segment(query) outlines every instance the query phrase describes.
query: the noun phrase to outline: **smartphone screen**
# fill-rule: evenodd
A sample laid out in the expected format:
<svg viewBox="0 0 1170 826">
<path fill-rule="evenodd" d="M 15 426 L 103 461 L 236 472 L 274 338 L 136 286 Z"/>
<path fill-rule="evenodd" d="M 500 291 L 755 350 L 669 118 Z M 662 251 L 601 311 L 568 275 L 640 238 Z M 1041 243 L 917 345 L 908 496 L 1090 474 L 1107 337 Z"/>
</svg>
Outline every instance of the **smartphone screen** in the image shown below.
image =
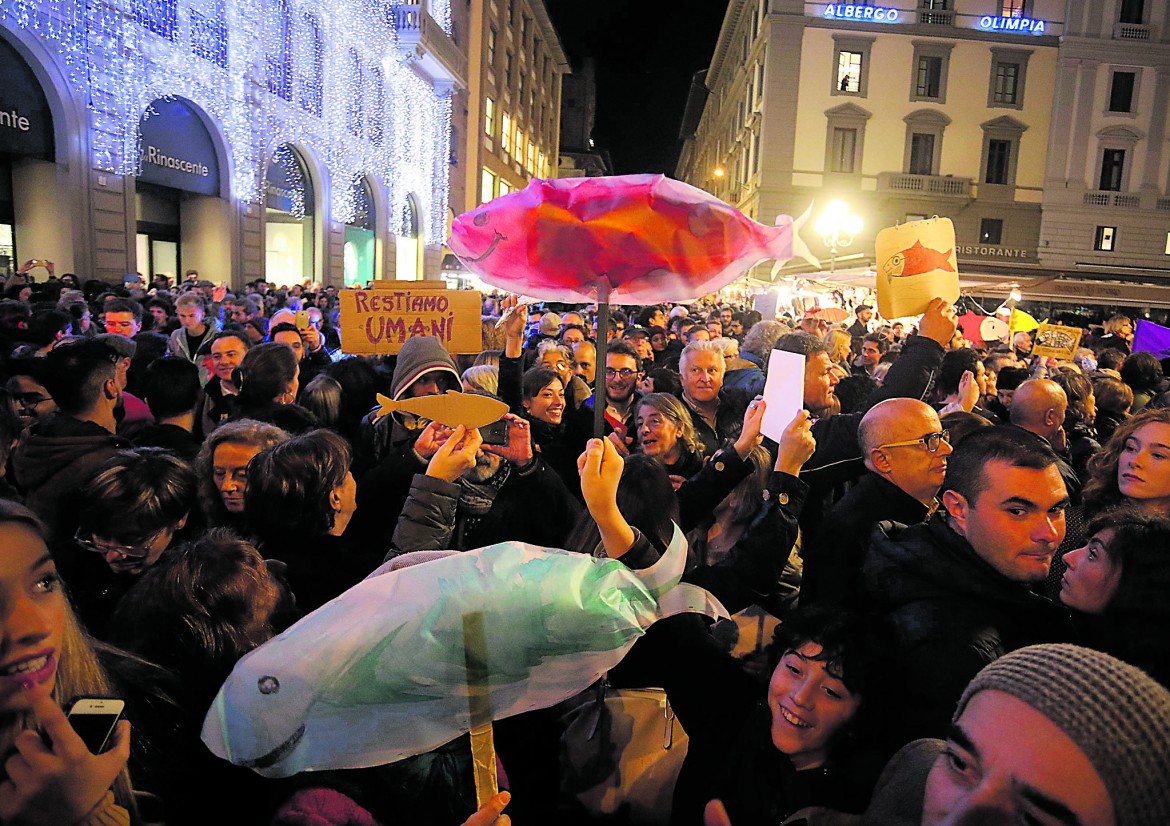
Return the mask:
<svg viewBox="0 0 1170 826">
<path fill-rule="evenodd" d="M 308 311 L 295 311 L 295 325 L 298 330 L 303 330 L 308 329 L 309 325 Z"/>
<path fill-rule="evenodd" d="M 500 421 L 478 428 L 484 444 L 495 445 L 504 445 L 508 444 L 508 424 L 506 420 L 502 419 Z"/>
<path fill-rule="evenodd" d="M 116 726 L 124 710 L 124 701 L 112 698 L 77 698 L 72 703 L 67 714 L 68 720 L 92 754 L 100 754 L 108 749 Z"/>
</svg>

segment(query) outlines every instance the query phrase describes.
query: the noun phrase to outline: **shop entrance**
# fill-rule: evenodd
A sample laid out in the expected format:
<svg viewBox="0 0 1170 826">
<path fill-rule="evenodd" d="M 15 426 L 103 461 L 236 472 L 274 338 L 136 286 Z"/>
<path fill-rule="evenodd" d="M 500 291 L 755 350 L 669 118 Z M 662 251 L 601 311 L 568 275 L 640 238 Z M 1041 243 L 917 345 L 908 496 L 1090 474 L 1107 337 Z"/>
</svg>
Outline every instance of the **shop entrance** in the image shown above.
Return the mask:
<svg viewBox="0 0 1170 826">
<path fill-rule="evenodd" d="M 136 196 L 137 231 L 136 246 L 137 269 L 149 283 L 158 275 L 166 275 L 173 285 L 181 282 L 180 237 L 182 205 L 182 193 L 176 189 L 138 182 Z"/>
<path fill-rule="evenodd" d="M 289 144 L 282 144 L 275 151 L 266 176 L 266 190 L 265 277 L 269 283 L 281 286 L 289 286 L 314 280 L 314 242 L 316 231 L 314 208 L 315 193 L 306 165 L 299 152 Z"/>
<path fill-rule="evenodd" d="M 72 266 L 71 229 L 59 202 L 55 148 L 52 116 L 45 93 L 30 66 L 9 42 L 0 37 L 0 142 L 0 279 L 11 275 L 20 264 L 20 254 L 28 258 L 45 258 L 65 267 Z"/>
<path fill-rule="evenodd" d="M 354 213 L 345 228 L 345 240 L 343 250 L 344 283 L 346 287 L 364 286 L 375 278 L 375 216 L 372 192 L 367 180 L 363 177 L 353 181 L 350 197 L 353 205 Z"/>
<path fill-rule="evenodd" d="M 139 124 L 141 170 L 135 184 L 137 269 L 149 283 L 154 275 L 166 275 L 174 285 L 181 282 L 185 271 L 195 269 L 203 279 L 226 281 L 231 277 L 232 215 L 229 202 L 221 196 L 220 152 L 204 118 L 189 101 L 177 97 L 154 100 L 145 110 Z"/>
</svg>

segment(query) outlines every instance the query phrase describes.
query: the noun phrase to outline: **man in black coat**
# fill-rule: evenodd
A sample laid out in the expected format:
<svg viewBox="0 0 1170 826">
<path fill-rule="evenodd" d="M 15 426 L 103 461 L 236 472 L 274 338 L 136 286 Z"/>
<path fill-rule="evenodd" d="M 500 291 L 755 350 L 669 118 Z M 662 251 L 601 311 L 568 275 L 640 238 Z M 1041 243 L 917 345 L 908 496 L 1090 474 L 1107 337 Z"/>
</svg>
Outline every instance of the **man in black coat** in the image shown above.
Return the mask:
<svg viewBox="0 0 1170 826">
<path fill-rule="evenodd" d="M 820 528 L 811 535 L 801 550 L 804 564 L 800 601 L 803 606 L 822 602 L 837 605 L 854 605 L 861 591 L 861 569 L 874 526 L 884 520 L 909 525 L 922 522 L 936 508 L 936 495 L 943 482 L 952 449 L 935 410 L 917 399 L 900 398 L 886 400 L 874 406 L 863 416 L 857 433 L 868 472 L 831 508 Z"/>
<path fill-rule="evenodd" d="M 944 737 L 963 688 L 981 668 L 1006 653 L 1028 645 L 1066 641 L 1072 635 L 1067 611 L 1038 592 L 1064 534 L 1068 495 L 1052 448 L 1030 435 L 1008 427 L 983 428 L 964 439 L 950 457 L 940 511 L 928 522 L 908 527 L 884 522 L 875 530 L 863 569 L 865 595 L 870 605 L 889 620 L 897 641 L 890 653 L 888 691 L 880 701 L 890 746 L 897 746 L 919 737 Z"/>
<path fill-rule="evenodd" d="M 856 317 L 854 322 L 847 330 L 852 339 L 851 348 L 855 356 L 861 352 L 863 339 L 869 331 L 868 324 L 873 316 L 873 309 L 871 305 L 861 304 L 855 308 Z"/>
</svg>

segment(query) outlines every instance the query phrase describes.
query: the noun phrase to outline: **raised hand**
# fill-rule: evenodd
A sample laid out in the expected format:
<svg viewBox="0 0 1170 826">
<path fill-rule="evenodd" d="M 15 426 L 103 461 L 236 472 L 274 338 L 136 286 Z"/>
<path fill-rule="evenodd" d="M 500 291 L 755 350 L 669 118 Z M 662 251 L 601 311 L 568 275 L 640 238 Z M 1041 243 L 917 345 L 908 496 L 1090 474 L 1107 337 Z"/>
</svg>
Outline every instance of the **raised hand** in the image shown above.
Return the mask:
<svg viewBox="0 0 1170 826">
<path fill-rule="evenodd" d="M 415 442 L 414 449 L 424 460 L 430 460 L 449 436 L 451 432 L 450 428 L 437 422 L 432 421 L 422 430 Z"/>
<path fill-rule="evenodd" d="M 733 447 L 741 459 L 745 459 L 750 451 L 762 441 L 760 431 L 764 414 L 766 409 L 766 401 L 761 397 L 757 397 L 746 407 L 742 430 Z"/>
<path fill-rule="evenodd" d="M 634 544 L 635 534 L 617 507 L 616 496 L 624 466 L 624 461 L 610 439 L 589 439 L 585 452 L 577 459 L 578 470 L 581 478 L 582 492 L 589 512 L 598 526 L 602 542 L 609 557 L 616 558 L 627 552 Z"/>
<path fill-rule="evenodd" d="M 451 482 L 459 478 L 464 473 L 476 465 L 476 454 L 482 444 L 482 439 L 477 429 L 468 430 L 464 425 L 458 425 L 430 460 L 425 475 Z"/>
<path fill-rule="evenodd" d="M 801 467 L 812 455 L 817 445 L 811 431 L 811 420 L 807 411 L 801 410 L 783 432 L 778 447 L 775 470 L 793 475 L 798 475 Z"/>
<path fill-rule="evenodd" d="M 954 306 L 942 298 L 935 298 L 930 303 L 919 323 L 919 334 L 935 341 L 945 348 L 953 337 L 957 326 L 957 319 Z"/>
<path fill-rule="evenodd" d="M 81 821 L 100 802 L 128 761 L 130 753 L 130 724 L 124 720 L 119 723 L 110 750 L 100 755 L 93 755 L 74 730 L 56 701 L 46 693 L 32 699 L 32 709 L 43 736 L 35 730 L 25 730 L 14 737 L 13 752 L 4 766 L 7 777 L 0 785 L 0 822 L 54 826 Z"/>
<path fill-rule="evenodd" d="M 505 414 L 504 419 L 508 422 L 507 443 L 503 445 L 484 444 L 482 449 L 486 452 L 498 455 L 515 465 L 522 468 L 531 463 L 535 456 L 531 439 L 530 423 L 522 417 L 511 414 Z"/>
</svg>

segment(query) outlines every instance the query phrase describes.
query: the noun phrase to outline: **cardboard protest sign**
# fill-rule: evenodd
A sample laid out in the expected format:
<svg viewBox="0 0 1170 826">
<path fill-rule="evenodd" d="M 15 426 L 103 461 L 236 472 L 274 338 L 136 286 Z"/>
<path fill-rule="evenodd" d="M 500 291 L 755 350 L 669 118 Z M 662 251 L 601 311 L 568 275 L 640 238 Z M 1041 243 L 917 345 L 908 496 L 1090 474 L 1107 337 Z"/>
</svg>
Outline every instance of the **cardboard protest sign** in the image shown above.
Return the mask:
<svg viewBox="0 0 1170 826">
<path fill-rule="evenodd" d="M 451 353 L 477 353 L 482 349 L 481 322 L 481 297 L 478 291 L 445 289 L 443 284 L 432 286 L 427 282 L 375 282 L 374 289 L 340 290 L 340 333 L 344 350 L 349 354 L 378 355 L 397 353 L 408 338 L 419 336 L 436 336 Z"/>
<path fill-rule="evenodd" d="M 1017 332 L 1030 332 L 1037 329 L 1040 325 L 1038 321 L 1028 313 L 1017 308 L 1012 308 L 1009 320 L 1009 332 L 1014 335 Z"/>
<path fill-rule="evenodd" d="M 876 240 L 877 275 L 876 279 L 878 310 L 885 319 L 921 315 L 935 297 L 954 303 L 960 295 L 954 229 L 951 219 L 936 217 L 926 220 L 914 221 L 884 229 L 878 233 Z"/>
<path fill-rule="evenodd" d="M 763 395 L 767 406 L 761 424 L 761 431 L 765 436 L 779 442 L 784 430 L 803 408 L 805 359 L 803 355 L 773 349 L 769 355 L 767 378 Z"/>
<path fill-rule="evenodd" d="M 1079 345 L 1083 330 L 1079 328 L 1060 326 L 1041 322 L 1035 334 L 1035 341 L 1032 351 L 1032 355 L 1054 358 L 1064 360 L 1072 360 Z"/>
</svg>

